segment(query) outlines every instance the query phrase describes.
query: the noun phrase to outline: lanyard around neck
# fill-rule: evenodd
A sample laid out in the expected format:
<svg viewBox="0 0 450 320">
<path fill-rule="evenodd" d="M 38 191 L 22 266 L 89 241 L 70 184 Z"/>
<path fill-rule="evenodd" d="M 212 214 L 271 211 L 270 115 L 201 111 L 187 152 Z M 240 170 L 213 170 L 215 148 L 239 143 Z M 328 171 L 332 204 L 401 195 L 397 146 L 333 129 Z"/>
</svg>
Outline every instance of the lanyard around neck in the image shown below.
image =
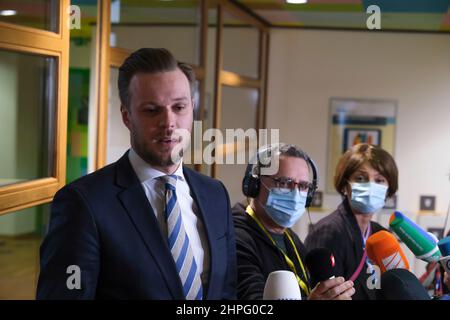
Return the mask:
<svg viewBox="0 0 450 320">
<path fill-rule="evenodd" d="M 366 242 L 368 238 L 371 234 L 371 224 L 369 221 L 369 224 L 367 228 L 365 234 L 361 233 L 364 245 L 365 248 Z"/>
<path fill-rule="evenodd" d="M 285 260 L 289 267 L 294 273 L 296 277 L 297 281 L 302 289 L 309 295 L 310 293 L 310 289 L 308 285 L 301 279 L 293 262 L 287 255 L 284 251 L 279 248 L 273 238 L 255 214 L 253 210 L 249 204 L 246 209 L 246 213 L 257 223 L 260 228 L 266 235 L 270 239 L 272 243 L 283 255 Z M 292 238 L 290 234 L 285 229 L 284 233 L 287 237 L 293 248 L 300 266 L 302 270 L 304 277 L 307 281 L 308 277 L 299 254 Z"/>
</svg>

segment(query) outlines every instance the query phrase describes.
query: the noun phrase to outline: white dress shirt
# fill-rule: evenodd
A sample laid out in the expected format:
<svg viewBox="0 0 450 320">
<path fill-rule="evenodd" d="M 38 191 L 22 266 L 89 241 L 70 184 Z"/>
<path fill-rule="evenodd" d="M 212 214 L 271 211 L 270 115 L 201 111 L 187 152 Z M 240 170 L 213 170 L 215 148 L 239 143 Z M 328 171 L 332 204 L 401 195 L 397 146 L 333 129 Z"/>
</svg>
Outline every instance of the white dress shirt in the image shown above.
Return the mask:
<svg viewBox="0 0 450 320">
<path fill-rule="evenodd" d="M 207 282 L 209 273 L 209 248 L 206 234 L 202 220 L 198 217 L 199 211 L 191 195 L 190 188 L 184 177 L 182 162 L 173 174 L 177 176 L 176 189 L 177 200 L 180 206 L 183 223 L 186 232 L 189 238 L 190 245 L 204 286 Z M 167 174 L 153 168 L 146 162 L 131 148 L 129 152 L 129 159 L 132 166 L 139 179 L 151 206 L 156 216 L 163 235 L 167 236 L 167 225 L 164 212 L 165 200 L 165 187 L 164 182 L 157 178 Z"/>
</svg>

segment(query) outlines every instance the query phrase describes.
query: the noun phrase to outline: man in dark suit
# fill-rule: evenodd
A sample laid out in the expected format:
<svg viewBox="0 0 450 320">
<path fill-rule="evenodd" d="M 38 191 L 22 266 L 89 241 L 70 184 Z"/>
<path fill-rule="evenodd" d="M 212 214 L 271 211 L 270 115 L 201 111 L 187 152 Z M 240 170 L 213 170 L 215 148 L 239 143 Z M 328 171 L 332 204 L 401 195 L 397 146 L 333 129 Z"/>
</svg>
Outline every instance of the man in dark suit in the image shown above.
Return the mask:
<svg viewBox="0 0 450 320">
<path fill-rule="evenodd" d="M 53 202 L 49 231 L 41 247 L 41 268 L 37 291 L 37 299 L 234 299 L 236 295 L 236 272 L 235 241 L 228 194 L 222 183 L 182 166 L 181 147 L 185 142 L 181 130 L 192 130 L 193 112 L 192 92 L 195 79 L 192 69 L 188 65 L 177 62 L 167 49 L 139 49 L 128 57 L 119 70 L 119 91 L 123 121 L 130 131 L 131 149 L 116 162 L 66 186 L 57 193 Z"/>
</svg>

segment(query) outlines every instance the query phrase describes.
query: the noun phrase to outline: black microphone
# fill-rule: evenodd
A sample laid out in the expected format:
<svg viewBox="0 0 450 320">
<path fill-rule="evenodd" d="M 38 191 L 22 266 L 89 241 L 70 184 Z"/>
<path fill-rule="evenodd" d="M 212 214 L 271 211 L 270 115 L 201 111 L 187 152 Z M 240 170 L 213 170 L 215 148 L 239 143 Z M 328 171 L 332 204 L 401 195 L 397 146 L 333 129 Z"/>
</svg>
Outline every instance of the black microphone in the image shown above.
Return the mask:
<svg viewBox="0 0 450 320">
<path fill-rule="evenodd" d="M 383 273 L 381 277 L 380 289 L 376 290 L 376 296 L 377 300 L 431 300 L 431 299 L 426 290 L 415 275 L 406 269 L 390 269 Z"/>
<path fill-rule="evenodd" d="M 306 255 L 305 262 L 311 276 L 312 284 L 314 286 L 319 282 L 330 279 L 334 278 L 335 274 L 335 259 L 332 252 L 326 248 L 315 248 Z"/>
</svg>

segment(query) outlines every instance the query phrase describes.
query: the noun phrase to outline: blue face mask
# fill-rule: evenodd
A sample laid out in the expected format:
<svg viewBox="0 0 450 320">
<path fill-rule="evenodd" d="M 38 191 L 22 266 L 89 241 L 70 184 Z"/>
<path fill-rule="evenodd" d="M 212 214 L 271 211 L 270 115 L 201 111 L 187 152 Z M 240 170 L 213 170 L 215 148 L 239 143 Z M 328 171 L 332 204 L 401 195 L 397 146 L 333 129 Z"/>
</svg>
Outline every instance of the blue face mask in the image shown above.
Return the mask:
<svg viewBox="0 0 450 320">
<path fill-rule="evenodd" d="M 296 188 L 292 190 L 279 188 L 269 188 L 269 193 L 265 207 L 266 211 L 273 221 L 284 228 L 290 228 L 297 222 L 304 213 L 307 196 L 307 192 L 301 192 Z"/>
<path fill-rule="evenodd" d="M 365 183 L 351 183 L 352 194 L 351 197 L 351 206 L 359 212 L 367 214 L 376 212 L 383 208 L 385 204 L 386 195 L 388 187 L 384 185 L 372 182 Z"/>
</svg>

